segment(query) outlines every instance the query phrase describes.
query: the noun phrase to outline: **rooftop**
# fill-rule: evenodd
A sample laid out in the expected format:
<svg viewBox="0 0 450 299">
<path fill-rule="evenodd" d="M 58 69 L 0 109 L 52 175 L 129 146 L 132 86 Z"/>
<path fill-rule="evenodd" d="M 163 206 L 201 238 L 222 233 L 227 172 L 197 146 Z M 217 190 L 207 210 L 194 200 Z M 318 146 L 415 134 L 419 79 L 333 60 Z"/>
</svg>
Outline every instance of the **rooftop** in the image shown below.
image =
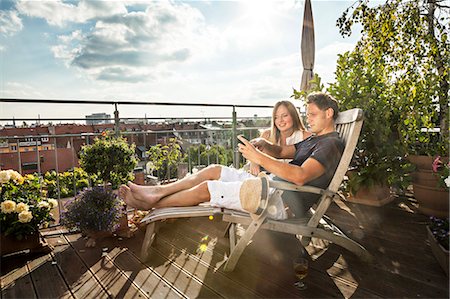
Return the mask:
<svg viewBox="0 0 450 299">
<path fill-rule="evenodd" d="M 339 247 L 316 240 L 307 248 L 312 260 L 306 283 L 309 288 L 300 292 L 292 286 L 295 280 L 292 262 L 298 251 L 298 241 L 293 237 L 280 233 L 260 231 L 245 251 L 234 272 L 229 273 L 223 272 L 223 265 L 228 253 L 228 240 L 222 236 L 227 224 L 219 219 L 195 218 L 166 221 L 160 231 L 149 262 L 145 263 L 138 259 L 144 233 L 141 229 L 130 239 L 113 237 L 103 239 L 95 248 L 84 248 L 85 241 L 80 234 L 69 234 L 61 226 L 43 231 L 47 241 L 55 247 L 50 254 L 21 255 L 2 259 L 1 268 L 1 298 L 36 297 L 40 298 L 75 297 L 79 298 L 130 297 L 156 298 L 167 297 L 223 297 L 227 298 L 246 297 L 286 297 L 393 298 L 449 298 L 449 283 L 448 278 L 431 252 L 426 231 L 427 217 L 418 213 L 415 201 L 410 197 L 399 197 L 384 207 L 373 207 L 345 202 L 339 202 L 331 206 L 327 215 L 347 233 L 356 239 L 374 255 L 375 263 L 368 265 L 360 261 L 352 254 Z M 202 239 L 208 241 L 206 250 L 201 250 Z"/>
</svg>

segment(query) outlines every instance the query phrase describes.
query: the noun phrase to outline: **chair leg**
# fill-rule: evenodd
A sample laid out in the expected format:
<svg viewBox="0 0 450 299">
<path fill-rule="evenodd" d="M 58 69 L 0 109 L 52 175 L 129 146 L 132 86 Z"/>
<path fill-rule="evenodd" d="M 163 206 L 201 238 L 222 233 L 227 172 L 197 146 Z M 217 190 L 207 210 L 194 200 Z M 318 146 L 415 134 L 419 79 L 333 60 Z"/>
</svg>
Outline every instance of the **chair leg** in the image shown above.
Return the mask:
<svg viewBox="0 0 450 299">
<path fill-rule="evenodd" d="M 156 237 L 156 222 L 152 222 L 147 225 L 147 226 L 145 235 L 141 250 L 141 258 L 144 262 L 148 261 L 150 254 L 150 248 Z"/>
<path fill-rule="evenodd" d="M 230 246 L 230 251 L 231 253 L 234 249 L 236 245 L 237 236 L 236 235 L 236 224 L 230 222 L 228 226 L 228 234 Z"/>
<path fill-rule="evenodd" d="M 259 219 L 253 221 L 247 229 L 242 237 L 238 242 L 234 249 L 230 249 L 230 256 L 225 264 L 224 269 L 225 272 L 229 272 L 233 271 L 238 261 L 244 250 L 249 243 L 252 239 L 254 235 L 258 230 L 261 226 L 267 216 L 266 212 L 265 210 Z"/>
</svg>

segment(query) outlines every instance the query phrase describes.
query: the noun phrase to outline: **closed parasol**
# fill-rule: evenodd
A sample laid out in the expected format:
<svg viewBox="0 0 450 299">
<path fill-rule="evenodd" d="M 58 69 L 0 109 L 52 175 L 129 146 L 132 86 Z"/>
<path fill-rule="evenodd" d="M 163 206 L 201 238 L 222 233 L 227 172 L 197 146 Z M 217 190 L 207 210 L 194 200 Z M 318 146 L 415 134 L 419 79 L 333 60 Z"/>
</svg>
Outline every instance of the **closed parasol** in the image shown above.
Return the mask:
<svg viewBox="0 0 450 299">
<path fill-rule="evenodd" d="M 305 91 L 309 89 L 309 83 L 314 75 L 313 71 L 315 54 L 315 48 L 314 25 L 311 4 L 311 0 L 305 0 L 304 16 L 303 21 L 302 33 L 301 42 L 301 53 L 303 66 L 303 70 L 300 88 L 301 90 Z"/>
</svg>

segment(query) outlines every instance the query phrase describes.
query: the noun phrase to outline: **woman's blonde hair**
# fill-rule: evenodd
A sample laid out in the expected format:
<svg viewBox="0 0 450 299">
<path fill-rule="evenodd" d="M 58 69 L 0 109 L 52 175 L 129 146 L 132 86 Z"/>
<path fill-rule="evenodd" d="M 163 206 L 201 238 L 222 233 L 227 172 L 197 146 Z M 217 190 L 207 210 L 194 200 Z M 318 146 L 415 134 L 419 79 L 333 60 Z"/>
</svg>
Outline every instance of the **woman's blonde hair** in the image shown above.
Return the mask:
<svg viewBox="0 0 450 299">
<path fill-rule="evenodd" d="M 284 100 L 282 101 L 278 101 L 274 106 L 272 114 L 271 127 L 269 139 L 270 141 L 275 143 L 278 144 L 280 140 L 280 134 L 281 136 L 279 129 L 276 127 L 275 122 L 275 118 L 277 109 L 281 106 L 285 106 L 292 119 L 293 123 L 293 128 L 294 132 L 300 130 L 304 131 L 306 130 L 302 120 L 300 117 L 298 110 L 293 104 L 293 103 L 289 101 Z"/>
</svg>

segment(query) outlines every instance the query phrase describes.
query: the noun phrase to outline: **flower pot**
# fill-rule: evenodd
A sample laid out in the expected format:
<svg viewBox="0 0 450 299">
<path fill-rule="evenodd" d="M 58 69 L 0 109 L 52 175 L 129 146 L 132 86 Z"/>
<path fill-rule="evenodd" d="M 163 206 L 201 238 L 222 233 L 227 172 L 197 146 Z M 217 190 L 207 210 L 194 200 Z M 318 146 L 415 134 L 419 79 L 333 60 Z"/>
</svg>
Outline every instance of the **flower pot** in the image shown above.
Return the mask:
<svg viewBox="0 0 450 299">
<path fill-rule="evenodd" d="M 438 262 L 447 275 L 448 277 L 449 273 L 449 250 L 446 250 L 435 238 L 429 227 L 427 225 L 427 230 L 428 238 L 432 252 Z"/>
<path fill-rule="evenodd" d="M 411 174 L 412 179 L 413 183 L 415 183 L 423 186 L 434 187 L 438 187 L 439 185 L 439 176 L 430 170 L 426 170 L 420 169 Z"/>
<path fill-rule="evenodd" d="M 349 193 L 351 194 L 347 197 L 347 201 L 355 203 L 363 204 L 373 206 L 382 206 L 392 201 L 395 198 L 391 194 L 389 186 L 375 185 L 371 187 L 361 187 L 355 194 Z"/>
<path fill-rule="evenodd" d="M 409 154 L 408 159 L 411 163 L 415 165 L 417 170 L 425 170 L 432 171 L 432 164 L 434 160 L 434 158 L 430 156 L 422 155 L 410 155 Z"/>
<path fill-rule="evenodd" d="M 48 252 L 52 249 L 45 243 L 42 243 L 38 232 L 32 234 L 26 235 L 23 239 L 19 240 L 14 237 L 9 235 L 5 236 L 4 234 L 0 234 L 1 241 L 0 246 L 1 256 L 21 251 L 28 250 L 31 252 Z"/>
<path fill-rule="evenodd" d="M 440 188 L 421 185 L 422 184 L 413 183 L 414 198 L 418 201 L 419 207 L 419 211 L 426 215 L 440 217 L 448 217 L 449 211 L 449 190 L 446 188 Z"/>
</svg>

